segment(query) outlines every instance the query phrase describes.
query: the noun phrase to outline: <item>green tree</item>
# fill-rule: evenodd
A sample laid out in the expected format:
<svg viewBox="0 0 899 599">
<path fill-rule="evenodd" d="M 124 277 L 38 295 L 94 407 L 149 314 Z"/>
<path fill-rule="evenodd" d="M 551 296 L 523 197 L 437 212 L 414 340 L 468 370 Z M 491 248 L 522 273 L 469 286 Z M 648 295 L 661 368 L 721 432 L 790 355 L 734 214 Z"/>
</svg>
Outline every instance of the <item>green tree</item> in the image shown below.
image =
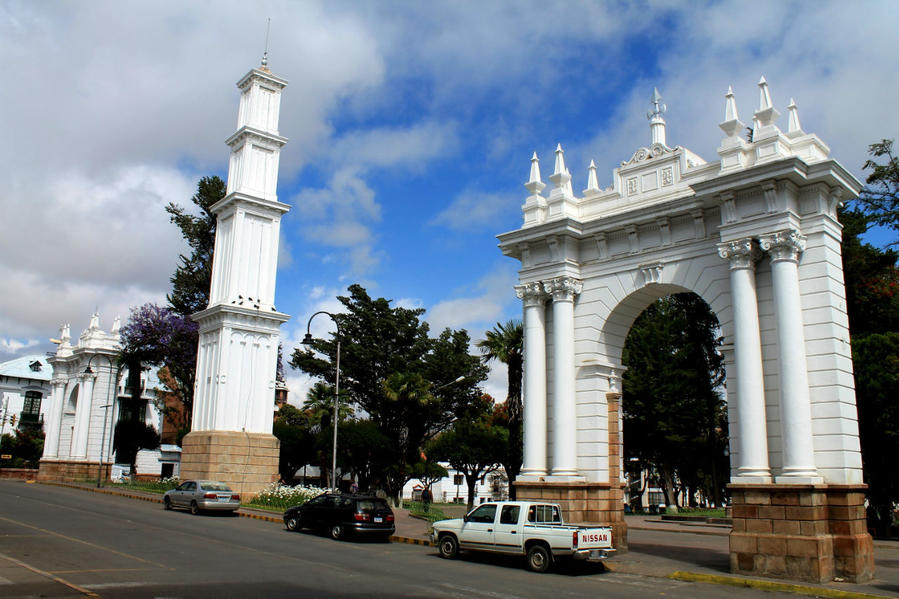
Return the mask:
<svg viewBox="0 0 899 599">
<path fill-rule="evenodd" d="M 339 444 L 338 463 L 341 469 L 354 475 L 361 490 L 371 490 L 375 481 L 380 479 L 379 473 L 393 464 L 396 453 L 391 439 L 380 430 L 375 422 L 367 420 L 350 420 L 341 423 L 338 429 Z"/>
<path fill-rule="evenodd" d="M 411 471 L 411 478 L 419 480 L 425 488 L 429 488 L 434 483 L 449 475 L 447 469 L 438 463 L 429 459 L 423 452 L 423 457 L 420 461 L 413 464 Z"/>
<path fill-rule="evenodd" d="M 899 271 L 896 266 L 899 255 L 896 251 L 880 249 L 862 241 L 862 237 L 868 230 L 870 219 L 860 209 L 847 207 L 839 210 L 839 219 L 843 227 L 842 254 L 847 310 L 850 331 L 853 338 L 873 333 L 899 330 Z"/>
<path fill-rule="evenodd" d="M 226 183 L 217 176 L 203 177 L 198 183 L 197 192 L 191 199 L 199 214 L 192 214 L 182 207 L 170 202 L 165 209 L 170 214 L 170 219 L 181 231 L 183 237 L 191 249 L 190 256 L 180 255 L 178 267 L 170 280 L 172 284 L 172 291 L 167 297 L 169 303 L 175 311 L 183 316 L 188 316 L 207 307 L 209 299 L 216 224 L 216 217 L 211 211 L 211 207 L 226 196 Z"/>
<path fill-rule="evenodd" d="M 503 464 L 509 483 L 510 498 L 515 500 L 515 488 L 513 484 L 521 469 L 523 458 L 523 422 L 521 393 L 523 373 L 523 327 L 521 321 L 511 320 L 504 324 L 499 323 L 491 330 L 486 332 L 485 339 L 478 342 L 477 346 L 484 356 L 485 361 L 496 360 L 507 365 L 508 395 L 505 402 L 509 435 L 509 445 Z"/>
<path fill-rule="evenodd" d="M 457 420 L 450 429 L 440 434 L 427 445 L 426 452 L 430 459 L 447 463 L 465 477 L 468 493 L 468 509 L 473 509 L 477 480 L 501 467 L 500 462 L 503 456 L 503 449 L 508 443 L 508 430 L 502 427 L 493 426 L 488 418 L 466 419 Z"/>
<path fill-rule="evenodd" d="M 899 272 L 897 265 L 898 253 L 891 249 L 877 248 L 861 239 L 872 223 L 897 230 L 899 223 L 896 200 L 899 189 L 899 165 L 892 153 L 892 139 L 870 145 L 869 152 L 875 158 L 886 157 L 885 164 L 869 159 L 863 167 L 869 171 L 868 186 L 857 200 L 841 209 L 838 216 L 843 228 L 842 253 L 847 309 L 852 349 L 858 422 L 865 481 L 868 485 L 868 525 L 880 535 L 889 534 L 893 522 L 892 507 L 899 498 L 899 474 L 889 458 L 899 449 L 899 412 L 895 404 L 899 363 Z"/>
<path fill-rule="evenodd" d="M 137 419 L 129 418 L 118 422 L 115 427 L 113 444 L 117 462 L 130 464 L 132 476 L 136 471 L 136 457 L 139 450 L 144 449 L 154 449 L 158 447 L 160 442 L 159 436 L 155 428 Z"/>
<path fill-rule="evenodd" d="M 852 340 L 852 348 L 855 377 L 860 437 L 865 478 L 868 485 L 868 517 L 870 525 L 881 535 L 889 534 L 893 520 L 893 506 L 899 496 L 899 475 L 893 458 L 899 453 L 899 404 L 896 400 L 899 395 L 899 332 L 887 332 L 861 336 Z"/>
<path fill-rule="evenodd" d="M 12 455 L 12 461 L 3 465 L 19 468 L 38 468 L 40 459 L 42 455 L 45 435 L 40 425 L 30 425 L 26 423 L 20 423 L 15 435 L 7 433 L 0 438 L 0 453 Z"/>
<path fill-rule="evenodd" d="M 410 475 L 410 466 L 416 462 L 423 443 L 459 417 L 484 410 L 478 383 L 486 379 L 487 368 L 478 357 L 468 353 L 470 342 L 467 332 L 446 329 L 434 339 L 428 336 L 428 324 L 419 320 L 424 310 L 393 307 L 388 299 L 372 299 L 360 285 L 351 285 L 348 296 L 338 297 L 345 310 L 335 315 L 341 334 L 341 393 L 349 404 L 362 409 L 392 443 L 396 453 L 393 463 L 379 472 L 380 481 L 392 496 L 396 496 Z M 336 362 L 337 338 L 334 332 L 329 339 L 313 339 L 311 345 L 293 352 L 290 364 L 324 382 L 334 381 Z"/>
<path fill-rule="evenodd" d="M 724 452 L 727 445 L 725 406 L 719 390 L 723 383 L 723 359 L 716 349 L 720 344 L 717 320 L 705 302 L 694 294 L 686 293 L 669 296 L 652 303 L 634 322 L 625 343 L 622 360 L 627 369 L 623 378 L 623 412 L 626 458 L 638 458 L 643 464 L 652 465 L 659 472 L 667 506 L 676 506 L 676 481 L 703 487 L 718 503 L 726 475 Z"/>
<path fill-rule="evenodd" d="M 899 159 L 892 154 L 893 139 L 882 139 L 881 141 L 870 145 L 868 153 L 873 158 L 866 160 L 862 169 L 870 171 L 865 181 L 868 185 L 862 192 L 856 203 L 859 208 L 868 218 L 873 223 L 899 231 Z M 890 245 L 898 243 L 894 240 Z M 876 159 L 884 159 L 882 162 Z"/>
<path fill-rule="evenodd" d="M 279 472 L 282 481 L 288 484 L 292 483 L 296 472 L 301 468 L 315 459 L 317 455 L 316 448 L 316 438 L 308 415 L 291 404 L 284 404 L 280 409 L 273 424 L 273 435 L 280 441 Z"/>
</svg>

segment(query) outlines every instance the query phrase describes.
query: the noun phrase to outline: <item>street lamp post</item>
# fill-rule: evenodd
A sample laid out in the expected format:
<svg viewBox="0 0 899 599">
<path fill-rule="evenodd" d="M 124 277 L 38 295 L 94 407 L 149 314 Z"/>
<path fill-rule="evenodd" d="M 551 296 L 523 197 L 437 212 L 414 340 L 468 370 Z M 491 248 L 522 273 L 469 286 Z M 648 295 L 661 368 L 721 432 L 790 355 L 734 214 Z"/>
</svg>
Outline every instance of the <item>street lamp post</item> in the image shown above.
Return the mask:
<svg viewBox="0 0 899 599">
<path fill-rule="evenodd" d="M 335 382 L 334 408 L 333 425 L 333 441 L 332 462 L 331 485 L 332 489 L 337 489 L 336 476 L 337 444 L 337 430 L 339 414 L 339 388 L 340 366 L 340 343 L 341 335 L 339 323 L 336 317 L 332 314 L 326 311 L 319 311 L 312 315 L 307 323 L 307 332 L 302 342 L 303 345 L 311 345 L 313 340 L 310 330 L 312 320 L 319 314 L 326 314 L 333 320 L 337 329 L 336 365 Z"/>
</svg>

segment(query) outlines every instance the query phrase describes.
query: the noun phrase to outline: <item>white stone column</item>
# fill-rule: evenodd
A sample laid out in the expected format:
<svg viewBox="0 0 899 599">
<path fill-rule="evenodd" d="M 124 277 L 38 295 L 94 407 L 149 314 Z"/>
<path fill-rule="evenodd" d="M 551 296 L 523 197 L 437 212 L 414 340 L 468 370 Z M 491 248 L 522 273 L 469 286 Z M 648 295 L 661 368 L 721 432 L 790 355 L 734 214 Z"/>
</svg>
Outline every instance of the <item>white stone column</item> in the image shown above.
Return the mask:
<svg viewBox="0 0 899 599">
<path fill-rule="evenodd" d="M 576 438 L 577 439 L 575 394 L 574 297 L 582 290 L 582 282 L 569 277 L 559 277 L 544 282 L 544 288 L 553 297 L 553 394 L 552 398 L 553 420 L 553 445 L 552 476 L 575 476 L 577 472 Z"/>
<path fill-rule="evenodd" d="M 770 254 L 779 357 L 781 416 L 783 440 L 783 475 L 775 478 L 775 482 L 790 483 L 815 483 L 824 481 L 818 475 L 815 464 L 811 422 L 811 411 L 798 272 L 799 257 L 805 246 L 805 237 L 795 230 L 789 229 L 760 237 L 761 248 Z"/>
<path fill-rule="evenodd" d="M 42 458 L 56 458 L 58 453 L 59 438 L 66 382 L 64 378 L 56 377 L 51 380 L 51 402 L 46 418 L 46 431 L 44 448 Z"/>
<path fill-rule="evenodd" d="M 516 295 L 523 300 L 524 317 L 524 350 L 523 463 L 521 473 L 522 478 L 544 476 L 547 472 L 547 431 L 545 305 L 546 295 L 540 282 L 516 286 Z"/>
<path fill-rule="evenodd" d="M 80 375 L 81 381 L 81 385 L 76 410 L 72 446 L 72 457 L 78 459 L 83 459 L 87 457 L 87 447 L 94 382 L 96 374 L 92 373 L 84 373 Z"/>
<path fill-rule="evenodd" d="M 761 345 L 755 275 L 755 263 L 760 255 L 751 238 L 747 238 L 718 245 L 719 255 L 730 262 L 731 292 L 734 316 L 734 355 L 736 375 L 737 427 L 739 465 L 736 469 L 735 482 L 771 483 L 768 455 L 765 401 Z"/>
</svg>

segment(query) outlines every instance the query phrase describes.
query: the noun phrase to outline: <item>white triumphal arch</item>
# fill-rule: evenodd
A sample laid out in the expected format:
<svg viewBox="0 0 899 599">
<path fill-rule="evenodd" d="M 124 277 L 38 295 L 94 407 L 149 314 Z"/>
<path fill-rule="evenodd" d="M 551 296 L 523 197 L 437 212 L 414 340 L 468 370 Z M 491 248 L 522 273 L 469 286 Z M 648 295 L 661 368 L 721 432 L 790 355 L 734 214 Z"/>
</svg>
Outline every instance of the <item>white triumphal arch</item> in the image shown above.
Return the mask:
<svg viewBox="0 0 899 599">
<path fill-rule="evenodd" d="M 524 464 L 517 486 L 520 497 L 549 498 L 564 504 L 574 520 L 612 523 L 622 548 L 626 547 L 621 460 L 621 353 L 631 323 L 655 298 L 689 290 L 703 298 L 717 315 L 723 335 L 731 445 L 733 520 L 731 563 L 732 571 L 815 580 L 871 578 L 873 572 L 872 543 L 865 527 L 862 473 L 841 256 L 841 227 L 836 218 L 838 204 L 859 194 L 861 184 L 830 156 L 830 150 L 816 135 L 802 131 L 795 102 L 789 103 L 787 131 L 779 129 L 767 82 L 762 77 L 750 141 L 746 141 L 732 90 L 725 95 L 724 135 L 715 162 L 707 162 L 686 148 L 667 145 L 662 101 L 656 90 L 649 115 L 652 140 L 614 170 L 611 187 L 600 188 L 594 162 L 589 165 L 586 190 L 575 196 L 561 146 L 557 146 L 550 193 L 545 197 L 537 155 L 533 156 L 522 228 L 499 236 L 502 252 L 521 261 L 517 294 L 523 300 L 525 337 Z"/>
</svg>

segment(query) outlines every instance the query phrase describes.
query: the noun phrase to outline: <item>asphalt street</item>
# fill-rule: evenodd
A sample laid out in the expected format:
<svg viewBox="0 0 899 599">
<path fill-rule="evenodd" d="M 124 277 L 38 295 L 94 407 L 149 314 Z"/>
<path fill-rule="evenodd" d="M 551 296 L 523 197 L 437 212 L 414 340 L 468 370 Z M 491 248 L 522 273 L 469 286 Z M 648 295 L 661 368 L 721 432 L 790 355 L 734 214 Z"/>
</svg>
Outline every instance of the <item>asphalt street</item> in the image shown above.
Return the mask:
<svg viewBox="0 0 899 599">
<path fill-rule="evenodd" d="M 184 511 L 166 511 L 158 504 L 52 486 L 0 480 L 0 597 L 17 597 L 188 598 L 273 597 L 482 597 L 496 599 L 551 597 L 596 597 L 623 598 L 661 596 L 676 598 L 757 597 L 762 591 L 710 585 L 587 568 L 565 568 L 544 575 L 527 572 L 519 559 L 475 555 L 451 562 L 440 558 L 433 547 L 398 543 L 338 542 L 316 534 L 287 532 L 282 525 L 245 518 L 216 515 L 193 516 Z M 767 591 L 768 597 L 789 596 Z"/>
</svg>

